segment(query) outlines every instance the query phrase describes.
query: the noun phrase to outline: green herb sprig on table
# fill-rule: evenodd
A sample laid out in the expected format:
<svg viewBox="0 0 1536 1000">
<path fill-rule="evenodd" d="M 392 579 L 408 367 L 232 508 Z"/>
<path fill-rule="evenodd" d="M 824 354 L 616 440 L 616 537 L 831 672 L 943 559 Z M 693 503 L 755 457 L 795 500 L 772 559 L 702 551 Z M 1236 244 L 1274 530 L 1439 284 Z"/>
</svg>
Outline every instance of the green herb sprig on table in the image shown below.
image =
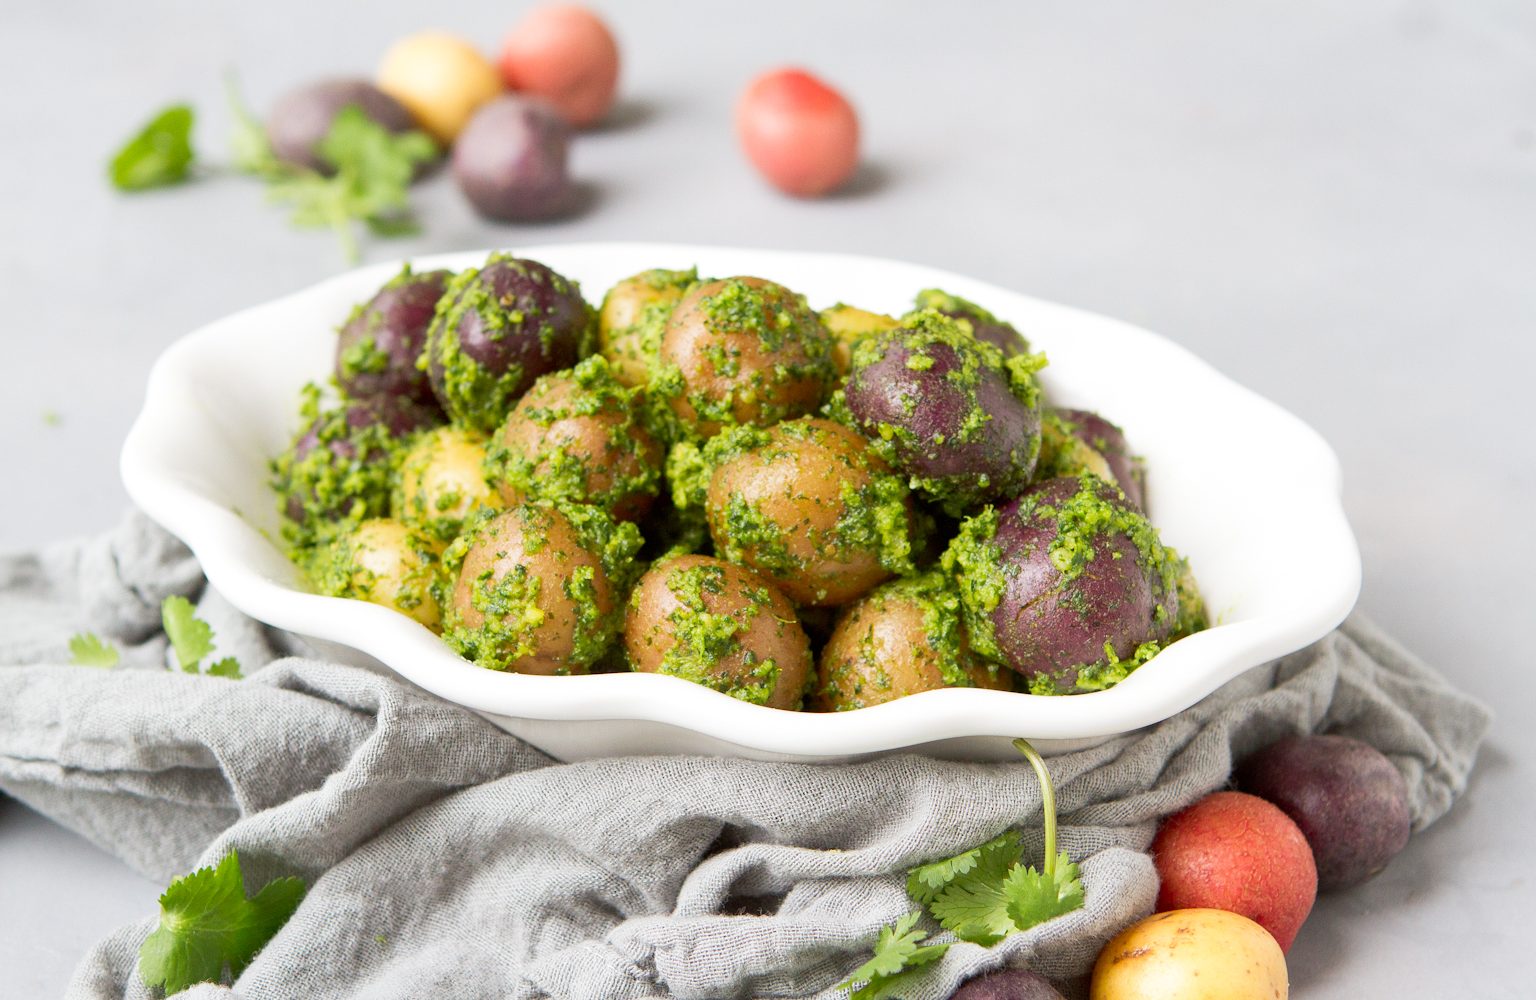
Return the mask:
<svg viewBox="0 0 1536 1000">
<path fill-rule="evenodd" d="M 72 664 L 100 668 L 111 668 L 117 665 L 120 659 L 120 654 L 116 647 L 104 641 L 92 633 L 86 632 L 73 635 L 68 642 Z"/>
<path fill-rule="evenodd" d="M 294 913 L 307 890 L 303 880 L 291 876 L 272 880 L 253 897 L 247 897 L 237 852 L 231 851 L 214 867 L 202 868 L 172 881 L 160 898 L 160 923 L 139 948 L 139 975 L 147 987 L 162 988 L 168 996 L 203 982 L 220 982 L 237 977 Z"/>
<path fill-rule="evenodd" d="M 1054 790 L 1045 762 L 1026 739 L 1013 741 L 1035 770 L 1041 790 L 1045 846 L 1042 869 L 1022 863 L 1021 837 L 1012 830 L 965 852 L 910 869 L 907 885 L 908 894 L 942 927 L 961 940 L 985 946 L 1083 906 L 1085 899 L 1077 865 L 1056 848 L 1057 821 Z M 950 943 L 922 944 L 928 934 L 915 928 L 922 910 L 903 917 L 892 927 L 882 929 L 873 960 L 858 968 L 843 985 L 852 989 L 851 1000 L 881 1000 L 899 995 L 894 991 L 914 977 L 915 971 L 941 958 Z"/>
<path fill-rule="evenodd" d="M 121 191 L 136 191 L 179 184 L 189 177 L 195 155 L 190 139 L 195 117 L 193 109 L 186 104 L 177 104 L 163 110 L 123 145 L 110 162 L 108 172 L 111 183 Z"/>
<path fill-rule="evenodd" d="M 213 630 L 209 624 L 196 617 L 193 605 L 184 597 L 173 595 L 162 602 L 162 623 L 181 670 L 190 673 L 199 673 L 232 679 L 242 679 L 238 661 L 232 657 L 225 657 L 209 665 L 205 671 L 201 662 L 213 652 Z"/>
</svg>

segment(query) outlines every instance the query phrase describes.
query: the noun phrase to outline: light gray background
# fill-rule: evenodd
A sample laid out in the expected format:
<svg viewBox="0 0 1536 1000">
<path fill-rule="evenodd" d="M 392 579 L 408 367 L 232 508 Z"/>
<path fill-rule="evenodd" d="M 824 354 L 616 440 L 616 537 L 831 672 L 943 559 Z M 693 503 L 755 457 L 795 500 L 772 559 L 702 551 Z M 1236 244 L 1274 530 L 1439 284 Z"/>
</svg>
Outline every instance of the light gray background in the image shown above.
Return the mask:
<svg viewBox="0 0 1536 1000">
<path fill-rule="evenodd" d="M 421 237 L 367 246 L 367 259 L 527 242 L 643 239 L 865 252 L 928 263 L 1140 323 L 1171 337 L 1313 423 L 1338 449 L 1366 567 L 1362 608 L 1500 713 L 1469 795 L 1370 885 L 1321 900 L 1290 956 L 1295 997 L 1525 997 L 1532 902 L 1536 696 L 1531 649 L 1536 545 L 1536 461 L 1529 399 L 1536 365 L 1536 5 L 1527 2 L 1021 3 L 699 3 L 603 4 L 625 48 L 621 124 L 579 139 L 573 169 L 598 192 L 595 206 L 579 219 L 533 228 L 477 222 L 446 176 L 420 187 Z M 251 182 L 217 177 L 176 192 L 118 197 L 102 181 L 109 150 L 161 104 L 187 98 L 199 107 L 198 147 L 218 161 L 227 129 L 219 78 L 235 66 L 259 108 L 287 87 L 320 75 L 369 71 L 392 38 L 433 25 L 459 30 L 490 49 L 526 4 L 67 2 L 8 0 L 0 14 L 0 373 L 0 450 L 6 456 L 0 550 L 105 529 L 126 504 L 114 462 L 154 357 L 176 337 L 225 313 L 307 285 L 345 266 L 328 235 L 292 232 Z M 10 802 L 0 804 L 0 996 L 55 996 L 84 948 L 115 925 L 153 913 L 158 889 L 72 835 Z M 814 204 L 777 197 L 744 165 L 729 128 L 733 99 L 754 71 L 801 62 L 845 88 L 863 115 L 868 168 L 851 193 Z"/>
</svg>

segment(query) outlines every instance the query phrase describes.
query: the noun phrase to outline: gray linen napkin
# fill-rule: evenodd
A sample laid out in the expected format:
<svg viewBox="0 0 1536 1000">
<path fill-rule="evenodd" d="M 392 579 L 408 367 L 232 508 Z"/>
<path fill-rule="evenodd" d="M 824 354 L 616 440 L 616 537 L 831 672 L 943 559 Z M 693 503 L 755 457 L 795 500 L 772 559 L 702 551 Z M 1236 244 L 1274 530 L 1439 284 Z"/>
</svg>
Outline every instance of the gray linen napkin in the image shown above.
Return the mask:
<svg viewBox="0 0 1536 1000">
<path fill-rule="evenodd" d="M 239 850 L 250 888 L 287 873 L 305 877 L 311 889 L 294 916 L 232 987 L 198 986 L 184 996 L 399 998 L 425 997 L 642 998 L 842 997 L 835 985 L 867 957 L 878 928 L 914 908 L 904 893 L 904 869 L 1023 825 L 1027 851 L 1041 851 L 1038 787 L 1027 763 L 960 764 L 901 754 L 854 765 L 818 766 L 679 756 L 557 763 L 467 711 L 365 670 L 287 655 L 295 641 L 242 617 L 208 589 L 187 550 L 139 515 L 132 515 L 112 534 L 0 561 L 0 664 L 0 725 L 0 787 L 160 880 Z M 1031 966 L 1076 992 L 1104 939 L 1153 907 L 1157 876 L 1145 851 L 1159 819 L 1226 783 L 1233 760 L 1287 732 L 1328 729 L 1358 736 L 1384 750 L 1407 777 L 1416 829 L 1434 822 L 1463 788 L 1489 721 L 1486 710 L 1357 618 L 1312 647 L 1246 674 L 1207 700 L 1154 728 L 1052 759 L 1066 850 L 1081 861 L 1086 907 L 988 948 L 953 946 L 910 1000 L 944 999 L 964 978 L 1003 964 Z M 200 611 L 251 676 L 240 682 L 167 671 L 158 608 L 165 595 L 202 593 Z M 117 931 L 84 959 L 69 990 L 72 998 L 148 997 L 134 972 L 138 946 L 154 924 L 155 900 L 145 898 L 145 921 Z M 67 636 L 88 628 L 126 648 L 124 668 L 108 671 L 64 665 Z"/>
</svg>

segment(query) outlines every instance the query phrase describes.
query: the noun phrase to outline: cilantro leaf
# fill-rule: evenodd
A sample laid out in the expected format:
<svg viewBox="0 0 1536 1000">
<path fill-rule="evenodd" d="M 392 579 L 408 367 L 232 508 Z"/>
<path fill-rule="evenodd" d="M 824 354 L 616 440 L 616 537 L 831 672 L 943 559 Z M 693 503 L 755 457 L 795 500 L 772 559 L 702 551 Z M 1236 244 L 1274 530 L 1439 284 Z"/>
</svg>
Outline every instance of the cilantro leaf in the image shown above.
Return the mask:
<svg viewBox="0 0 1536 1000">
<path fill-rule="evenodd" d="M 187 179 L 194 156 L 189 136 L 195 119 L 191 106 L 179 104 L 165 109 L 126 142 L 114 156 L 109 165 L 109 179 L 118 190 L 133 191 L 177 184 Z"/>
<path fill-rule="evenodd" d="M 225 977 L 236 978 L 293 914 L 307 889 L 301 879 L 289 877 L 272 881 L 253 897 L 247 898 L 237 852 L 231 851 L 216 867 L 199 869 L 172 882 L 160 899 L 160 924 L 140 946 L 138 974 L 148 987 L 162 987 L 168 995 L 179 992 L 196 983 L 223 981 Z"/>
<path fill-rule="evenodd" d="M 197 673 L 202 659 L 213 652 L 213 634 L 211 626 L 196 617 L 193 605 L 186 598 L 179 595 L 171 595 L 162 602 L 162 623 L 168 639 L 175 652 L 179 666 L 184 672 Z"/>
<path fill-rule="evenodd" d="M 283 172 L 286 168 L 273 152 L 265 128 L 243 100 L 236 77 L 232 72 L 227 74 L 225 82 L 227 103 L 235 124 L 231 139 L 231 152 L 234 168 L 238 171 L 260 177 L 271 177 Z"/>
<path fill-rule="evenodd" d="M 872 958 L 855 970 L 840 986 L 852 990 L 849 1000 L 885 1000 L 899 997 L 897 990 L 910 985 L 918 970 L 942 957 L 949 947 L 949 943 L 922 945 L 928 933 L 914 929 L 921 912 L 912 912 L 901 918 L 892 926 L 881 928 Z M 857 988 L 853 988 L 855 983 L 863 983 Z"/>
<path fill-rule="evenodd" d="M 929 905 L 930 912 L 941 925 L 961 939 L 986 946 L 994 944 L 1017 929 L 1009 913 L 1009 898 L 1005 891 L 1008 877 L 1020 867 L 1016 864 L 1002 873 L 974 870 L 958 877 L 942 890 Z"/>
<path fill-rule="evenodd" d="M 119 650 L 90 632 L 76 634 L 70 638 L 68 644 L 71 655 L 71 662 L 76 665 L 104 668 L 110 668 L 116 666 L 120 659 Z"/>
<path fill-rule="evenodd" d="M 1020 856 L 1021 847 L 1019 834 L 1015 831 L 1006 831 L 996 838 L 953 857 L 918 866 L 910 870 L 907 884 L 909 895 L 920 904 L 931 904 L 945 889 L 959 878 L 980 869 L 988 879 L 999 880 Z"/>
<path fill-rule="evenodd" d="M 231 679 L 242 679 L 242 674 L 237 660 L 233 657 L 224 657 L 210 665 L 205 672 L 209 675 Z"/>
<path fill-rule="evenodd" d="M 1070 862 L 1066 853 L 1062 851 L 1057 857 L 1053 872 L 1046 874 L 1039 872 L 1033 867 L 1016 866 L 1009 873 L 1002 886 L 1002 893 L 1006 901 L 1006 914 L 1011 924 L 1018 930 L 1025 930 L 1052 918 L 1079 908 L 1084 905 L 1084 889 L 1078 878 L 1078 866 Z"/>
<path fill-rule="evenodd" d="M 338 235 L 348 259 L 357 260 L 358 252 L 354 224 L 364 222 L 375 235 L 396 236 L 417 231 L 410 211 L 408 189 L 417 166 L 438 156 L 438 147 L 426 134 L 415 131 L 395 134 L 372 120 L 356 104 L 341 108 L 318 149 L 319 156 L 335 170 L 329 178 L 315 171 L 291 168 L 269 179 L 269 198 L 292 207 L 291 222 L 297 227 L 330 228 Z"/>
</svg>

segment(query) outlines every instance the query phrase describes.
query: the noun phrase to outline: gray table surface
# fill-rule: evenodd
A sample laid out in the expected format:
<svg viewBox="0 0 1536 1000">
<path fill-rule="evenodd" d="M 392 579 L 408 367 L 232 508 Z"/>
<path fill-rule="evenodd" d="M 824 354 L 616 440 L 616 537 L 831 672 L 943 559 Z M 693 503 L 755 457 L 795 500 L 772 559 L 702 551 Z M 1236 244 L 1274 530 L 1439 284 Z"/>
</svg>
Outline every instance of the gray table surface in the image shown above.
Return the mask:
<svg viewBox="0 0 1536 1000">
<path fill-rule="evenodd" d="M 920 261 L 1131 320 L 1162 332 L 1314 424 L 1339 452 L 1366 571 L 1361 607 L 1500 714 L 1468 795 L 1372 884 L 1321 900 L 1290 956 L 1295 997 L 1527 997 L 1527 924 L 1536 914 L 1530 831 L 1535 828 L 1536 668 L 1531 652 L 1536 486 L 1530 391 L 1536 364 L 1536 8 L 1527 1 L 1039 4 L 909 3 L 694 3 L 602 4 L 625 45 L 624 102 L 613 126 L 579 139 L 573 169 L 598 195 L 583 217 L 539 228 L 481 223 L 442 175 L 420 186 L 421 236 L 366 247 L 367 259 L 530 242 L 637 239 L 864 252 Z M 0 337 L 4 341 L 0 449 L 7 455 L 0 551 L 105 529 L 127 504 L 114 463 L 154 357 L 196 325 L 324 278 L 345 266 L 327 235 L 293 232 L 250 182 L 218 177 L 172 193 L 117 197 L 101 178 L 108 150 L 160 104 L 187 98 L 200 109 L 199 147 L 216 160 L 227 132 L 220 75 L 236 66 L 258 107 L 289 85 L 336 72 L 367 72 L 392 38 L 436 24 L 493 45 L 523 4 L 316 4 L 282 0 L 246 5 L 9 1 L 0 12 Z M 7 801 L 0 815 L 0 997 L 57 996 L 84 949 L 116 925 L 154 913 L 158 887 L 49 821 Z M 745 166 L 729 129 L 733 99 L 752 72 L 787 62 L 814 67 L 852 94 L 867 130 L 867 168 L 848 194 L 813 204 L 775 196 Z"/>
</svg>

